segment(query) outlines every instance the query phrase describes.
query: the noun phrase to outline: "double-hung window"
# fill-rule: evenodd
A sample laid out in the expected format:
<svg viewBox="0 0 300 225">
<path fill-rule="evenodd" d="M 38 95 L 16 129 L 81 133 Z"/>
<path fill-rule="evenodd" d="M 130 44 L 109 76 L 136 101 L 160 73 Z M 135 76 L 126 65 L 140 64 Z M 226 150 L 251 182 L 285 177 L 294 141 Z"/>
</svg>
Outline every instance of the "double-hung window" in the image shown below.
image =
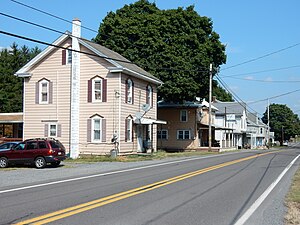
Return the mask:
<svg viewBox="0 0 300 225">
<path fill-rule="evenodd" d="M 101 141 L 102 133 L 102 118 L 97 116 L 98 117 L 94 117 L 92 121 L 92 141 L 95 142 L 101 142 L 102 140 Z"/>
<path fill-rule="evenodd" d="M 125 136 L 126 134 L 125 140 L 128 142 L 132 142 L 133 138 L 132 140 L 132 133 L 133 125 L 132 127 L 133 121 L 134 120 L 130 117 L 126 118 L 126 131 L 124 132 L 126 132 Z"/>
<path fill-rule="evenodd" d="M 152 100 L 153 96 L 153 90 L 151 86 L 149 84 L 146 89 L 146 103 L 149 104 L 152 108 L 153 100 L 153 98 Z"/>
<path fill-rule="evenodd" d="M 66 52 L 66 54 L 67 64 L 71 64 L 72 62 L 72 49 L 73 48 L 69 47 Z"/>
<path fill-rule="evenodd" d="M 181 110 L 180 113 L 180 121 L 183 122 L 187 122 L 188 120 L 188 115 L 187 110 Z"/>
<path fill-rule="evenodd" d="M 133 83 L 131 79 L 128 79 L 127 82 L 127 88 L 126 86 L 127 91 L 126 96 L 127 96 L 126 103 L 133 104 Z"/>
<path fill-rule="evenodd" d="M 49 135 L 47 136 L 52 137 L 57 137 L 57 124 L 49 124 Z"/>
<path fill-rule="evenodd" d="M 96 79 L 93 79 L 93 101 L 102 101 L 102 79 L 98 78 L 94 78 Z"/>
<path fill-rule="evenodd" d="M 39 96 L 40 102 L 38 103 L 43 104 L 48 104 L 49 102 L 49 81 L 45 80 L 41 80 L 39 83 L 39 89 L 40 91 Z"/>
<path fill-rule="evenodd" d="M 168 130 L 164 129 L 160 130 L 158 130 L 157 133 L 157 138 L 160 139 L 167 140 L 168 138 Z"/>
<path fill-rule="evenodd" d="M 95 102 L 99 103 L 100 102 L 107 102 L 107 80 L 97 75 L 88 80 L 88 93 L 87 99 L 89 103 Z"/>
<path fill-rule="evenodd" d="M 191 139 L 191 134 L 190 130 L 177 130 L 177 139 L 180 140 Z"/>
</svg>

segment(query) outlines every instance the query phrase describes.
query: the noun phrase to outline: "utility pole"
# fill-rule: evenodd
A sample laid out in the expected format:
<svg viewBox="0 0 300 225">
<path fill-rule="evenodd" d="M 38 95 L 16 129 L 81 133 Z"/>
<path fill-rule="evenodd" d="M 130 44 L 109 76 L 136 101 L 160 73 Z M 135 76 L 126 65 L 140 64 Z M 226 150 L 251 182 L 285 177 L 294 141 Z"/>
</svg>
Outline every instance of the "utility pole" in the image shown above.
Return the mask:
<svg viewBox="0 0 300 225">
<path fill-rule="evenodd" d="M 267 114 L 268 123 L 267 124 L 268 128 L 267 126 L 267 147 L 269 148 L 270 147 L 269 143 L 270 137 L 270 120 L 269 122 L 270 118 L 269 103 L 269 97 L 268 99 Z"/>
<path fill-rule="evenodd" d="M 212 151 L 211 146 L 212 148 L 212 114 L 211 116 L 212 112 L 211 108 L 212 94 L 212 64 L 210 64 L 209 77 L 209 151 Z"/>
</svg>

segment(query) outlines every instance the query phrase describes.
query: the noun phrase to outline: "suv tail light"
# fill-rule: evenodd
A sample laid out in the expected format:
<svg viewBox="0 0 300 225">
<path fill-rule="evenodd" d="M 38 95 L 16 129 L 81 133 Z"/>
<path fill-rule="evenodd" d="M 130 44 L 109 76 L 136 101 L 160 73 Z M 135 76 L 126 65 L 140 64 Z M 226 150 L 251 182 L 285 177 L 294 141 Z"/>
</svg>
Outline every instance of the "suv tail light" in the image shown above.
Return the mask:
<svg viewBox="0 0 300 225">
<path fill-rule="evenodd" d="M 54 153 L 54 150 L 50 149 L 49 148 L 48 154 L 50 154 Z"/>
</svg>

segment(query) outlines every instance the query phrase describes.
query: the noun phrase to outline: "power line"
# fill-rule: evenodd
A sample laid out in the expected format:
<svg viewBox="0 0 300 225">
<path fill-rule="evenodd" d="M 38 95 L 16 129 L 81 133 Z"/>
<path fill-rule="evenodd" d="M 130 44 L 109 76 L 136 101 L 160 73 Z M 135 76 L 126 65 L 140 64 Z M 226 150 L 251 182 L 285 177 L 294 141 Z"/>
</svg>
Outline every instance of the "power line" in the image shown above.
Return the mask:
<svg viewBox="0 0 300 225">
<path fill-rule="evenodd" d="M 61 34 L 65 34 L 66 33 L 52 28 L 51 28 L 26 20 L 16 17 L 3 13 L 0 12 L 0 15 L 5 16 L 12 19 L 35 26 L 48 30 Z M 206 68 L 208 67 L 198 67 L 199 69 L 189 69 L 191 70 L 181 69 L 171 68 L 167 68 L 161 67 L 163 68 L 157 68 L 155 69 L 162 70 L 178 71 L 187 72 L 199 72 L 207 73 L 209 72 Z M 75 38 L 77 38 L 82 40 L 86 40 L 85 39 L 78 37 Z M 207 70 L 199 70 L 201 68 L 205 68 Z M 72 34 L 69 34 L 70 37 L 74 37 Z"/>
<path fill-rule="evenodd" d="M 250 81 L 254 82 L 258 82 L 273 83 L 296 83 L 300 82 L 299 80 L 289 81 L 283 80 L 279 81 L 281 80 L 265 80 L 249 79 L 245 78 L 231 77 L 225 77 L 228 78 L 242 80 Z"/>
<path fill-rule="evenodd" d="M 299 89 L 292 91 L 288 92 L 278 95 L 267 98 L 260 100 L 258 100 L 253 102 L 247 103 L 250 104 L 254 104 L 259 102 L 266 101 L 269 99 L 269 100 L 272 99 L 273 99 L 287 95 L 300 91 L 300 89 Z"/>
<path fill-rule="evenodd" d="M 232 66 L 227 67 L 220 70 L 222 71 L 236 67 L 242 65 L 252 62 L 259 60 L 278 53 L 289 49 L 297 46 L 300 45 L 300 42 L 289 46 L 275 51 L 258 57 L 245 61 L 241 63 L 236 64 Z"/>
<path fill-rule="evenodd" d="M 244 108 L 247 112 L 256 116 L 254 113 L 261 115 L 261 114 L 256 111 L 247 105 L 238 95 L 234 93 L 224 81 L 217 75 L 216 76 L 216 77 L 220 83 L 225 89 L 226 90 L 230 93 L 231 93 L 233 97 L 237 102 L 239 104 Z M 254 112 L 249 111 L 248 108 L 252 110 Z"/>
<path fill-rule="evenodd" d="M 232 77 L 247 75 L 249 75 L 261 73 L 276 71 L 285 70 L 289 69 L 294 68 L 300 67 L 300 65 L 294 65 L 296 66 L 283 67 L 281 68 L 271 69 L 259 71 L 257 71 L 245 73 L 236 74 L 232 75 L 225 75 L 219 74 L 219 76 L 223 78 Z"/>
<path fill-rule="evenodd" d="M 41 44 L 58 48 L 68 50 L 79 53 L 83 53 L 84 54 L 101 58 L 111 60 L 127 63 L 131 64 L 135 64 L 134 63 L 129 61 L 117 59 L 109 57 L 103 56 L 99 56 L 99 55 L 87 52 L 80 51 L 72 49 L 69 49 L 69 48 L 56 45 L 46 42 L 30 38 L 22 36 L 15 34 L 14 34 L 0 30 L 0 33 L 6 35 L 11 36 L 22 39 L 29 41 L 34 42 Z"/>
<path fill-rule="evenodd" d="M 23 6 L 39 12 L 55 18 L 68 23 L 72 24 L 72 21 L 70 21 L 61 17 L 55 15 L 39 9 L 23 3 L 15 0 L 10 0 L 13 2 Z M 81 25 L 81 27 L 88 30 L 93 32 L 97 33 L 99 32 L 95 30 Z"/>
</svg>

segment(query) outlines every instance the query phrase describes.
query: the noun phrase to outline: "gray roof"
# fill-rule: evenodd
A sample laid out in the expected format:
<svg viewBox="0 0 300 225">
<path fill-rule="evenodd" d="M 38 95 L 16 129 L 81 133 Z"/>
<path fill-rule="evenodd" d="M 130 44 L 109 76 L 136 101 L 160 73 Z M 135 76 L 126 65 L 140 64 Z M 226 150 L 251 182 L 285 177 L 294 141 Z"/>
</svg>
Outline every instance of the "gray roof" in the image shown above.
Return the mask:
<svg viewBox="0 0 300 225">
<path fill-rule="evenodd" d="M 115 65 L 120 66 L 127 69 L 154 80 L 160 83 L 163 83 L 158 78 L 154 76 L 135 64 L 134 64 L 129 60 L 124 57 L 118 53 L 107 48 L 101 45 L 91 41 L 81 38 L 80 40 L 85 43 L 85 44 L 90 46 L 102 54 L 97 54 L 108 58 L 112 58 L 107 60 L 109 61 Z M 98 53 L 96 52 L 95 52 L 96 54 Z"/>
<path fill-rule="evenodd" d="M 171 102 L 159 101 L 158 104 L 158 108 L 198 108 L 203 106 L 202 104 L 194 102 L 187 101 L 183 103 L 177 103 Z"/>
<path fill-rule="evenodd" d="M 256 113 L 247 112 L 247 122 L 249 125 L 258 126 L 267 126 L 267 125 L 263 123 L 259 117 L 258 117 Z"/>
<path fill-rule="evenodd" d="M 245 110 L 246 105 L 245 103 L 233 102 L 227 102 L 215 101 L 217 102 L 213 102 L 213 105 L 219 110 L 216 113 L 216 115 L 225 114 L 225 110 L 226 112 L 226 114 L 232 114 L 239 115 L 243 115 L 243 111 Z"/>
</svg>

